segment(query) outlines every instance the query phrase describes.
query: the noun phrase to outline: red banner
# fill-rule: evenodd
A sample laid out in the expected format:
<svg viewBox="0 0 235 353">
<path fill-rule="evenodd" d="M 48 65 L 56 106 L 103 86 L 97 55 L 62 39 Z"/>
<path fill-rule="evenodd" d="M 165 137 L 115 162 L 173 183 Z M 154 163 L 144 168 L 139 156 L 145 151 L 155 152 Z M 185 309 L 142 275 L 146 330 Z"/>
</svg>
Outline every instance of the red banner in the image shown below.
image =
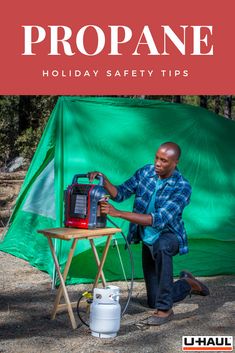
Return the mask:
<svg viewBox="0 0 235 353">
<path fill-rule="evenodd" d="M 70 1 L 64 2 L 42 0 L 37 2 L 23 0 L 19 2 L 6 2 L 2 7 L 0 16 L 1 36 L 1 79 L 0 94 L 26 94 L 85 95 L 134 94 L 138 95 L 163 94 L 234 94 L 235 81 L 234 56 L 234 0 L 229 0 L 217 3 L 211 0 L 191 2 L 187 0 L 157 2 L 153 0 L 145 2 L 127 1 L 120 0 L 114 3 L 109 1 L 89 2 Z"/>
</svg>

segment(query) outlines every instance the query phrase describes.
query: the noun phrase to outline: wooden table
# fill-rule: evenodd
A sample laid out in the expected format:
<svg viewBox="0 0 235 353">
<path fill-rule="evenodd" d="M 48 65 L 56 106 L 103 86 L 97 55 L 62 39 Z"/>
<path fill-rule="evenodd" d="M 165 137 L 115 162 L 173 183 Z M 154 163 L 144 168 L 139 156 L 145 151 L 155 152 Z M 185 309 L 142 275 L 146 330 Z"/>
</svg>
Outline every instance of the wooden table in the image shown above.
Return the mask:
<svg viewBox="0 0 235 353">
<path fill-rule="evenodd" d="M 85 239 L 89 240 L 96 262 L 98 270 L 94 281 L 93 288 L 97 287 L 98 282 L 100 278 L 104 287 L 106 286 L 106 283 L 103 271 L 103 267 L 105 262 L 109 247 L 112 236 L 116 233 L 122 230 L 118 228 L 106 228 L 88 229 L 66 228 L 52 228 L 50 229 L 45 229 L 36 231 L 42 234 L 47 237 L 52 255 L 55 265 L 56 270 L 60 280 L 60 285 L 56 297 L 51 317 L 51 319 L 55 319 L 56 314 L 59 309 L 66 308 L 68 311 L 69 316 L 73 329 L 77 328 L 76 322 L 72 308 L 77 303 L 71 303 L 68 294 L 67 289 L 65 284 L 67 276 L 73 256 L 78 240 L 82 240 Z M 71 246 L 63 273 L 61 273 L 60 267 L 52 239 L 58 239 L 67 241 L 69 240 L 73 240 Z M 107 238 L 101 259 L 99 258 L 94 241 L 95 238 L 103 237 L 106 236 Z M 62 293 L 64 297 L 66 304 L 60 304 Z"/>
</svg>

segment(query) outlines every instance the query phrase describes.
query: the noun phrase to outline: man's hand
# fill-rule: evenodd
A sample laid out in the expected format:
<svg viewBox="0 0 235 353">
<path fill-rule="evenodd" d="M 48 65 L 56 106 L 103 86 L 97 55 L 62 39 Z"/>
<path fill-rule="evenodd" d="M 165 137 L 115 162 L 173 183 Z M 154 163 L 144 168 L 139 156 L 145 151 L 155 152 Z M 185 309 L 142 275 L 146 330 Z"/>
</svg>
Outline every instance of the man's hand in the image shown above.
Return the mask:
<svg viewBox="0 0 235 353">
<path fill-rule="evenodd" d="M 112 205 L 107 202 L 102 202 L 100 203 L 101 213 L 105 214 L 109 214 L 109 215 L 114 217 L 118 217 L 119 211 L 112 206 Z"/>
<path fill-rule="evenodd" d="M 88 173 L 88 177 L 90 182 L 94 182 L 92 181 L 96 178 L 97 174 L 99 176 L 103 176 L 105 179 L 105 177 L 101 172 L 95 171 L 94 172 L 90 172 Z"/>
<path fill-rule="evenodd" d="M 117 217 L 130 221 L 130 222 L 145 226 L 151 226 L 152 224 L 152 218 L 151 214 L 138 214 L 138 213 L 122 211 L 115 208 L 110 204 L 106 202 L 101 201 L 100 204 L 100 209 L 101 213 L 105 214 L 109 214 L 110 216 Z"/>
<path fill-rule="evenodd" d="M 117 189 L 109 180 L 103 173 L 96 171 L 92 171 L 94 172 L 88 172 L 88 177 L 90 182 L 94 182 L 93 181 L 97 175 L 99 176 L 103 176 L 104 182 L 104 184 L 103 185 L 108 194 L 112 197 L 110 198 L 115 198 L 117 194 Z"/>
</svg>

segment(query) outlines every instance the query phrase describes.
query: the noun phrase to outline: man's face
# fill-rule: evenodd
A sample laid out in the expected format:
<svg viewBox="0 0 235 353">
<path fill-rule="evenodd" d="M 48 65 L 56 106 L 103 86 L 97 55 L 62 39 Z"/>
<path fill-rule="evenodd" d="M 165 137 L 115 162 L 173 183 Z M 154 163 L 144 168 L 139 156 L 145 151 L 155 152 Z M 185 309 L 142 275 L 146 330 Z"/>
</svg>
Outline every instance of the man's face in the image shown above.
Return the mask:
<svg viewBox="0 0 235 353">
<path fill-rule="evenodd" d="M 178 162 L 177 158 L 176 158 L 174 150 L 168 149 L 164 147 L 160 147 L 156 153 L 155 160 L 155 164 L 154 162 L 156 174 L 157 173 L 159 175 L 160 179 L 168 178 L 173 172 Z"/>
</svg>

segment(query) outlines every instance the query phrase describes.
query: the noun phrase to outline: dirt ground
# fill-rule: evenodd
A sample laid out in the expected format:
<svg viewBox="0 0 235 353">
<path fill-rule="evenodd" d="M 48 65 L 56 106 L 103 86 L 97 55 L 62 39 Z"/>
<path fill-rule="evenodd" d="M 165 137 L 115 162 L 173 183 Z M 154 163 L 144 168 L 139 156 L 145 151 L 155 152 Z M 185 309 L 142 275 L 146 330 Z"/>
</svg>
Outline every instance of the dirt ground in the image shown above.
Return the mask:
<svg viewBox="0 0 235 353">
<path fill-rule="evenodd" d="M 121 327 L 117 337 L 109 339 L 96 338 L 91 335 L 89 328 L 82 324 L 75 313 L 78 325 L 77 329 L 73 330 L 66 312 L 59 313 L 53 321 L 49 318 L 55 297 L 56 290 L 51 290 L 51 281 L 48 275 L 32 267 L 25 261 L 1 252 L 0 259 L 0 353 L 28 353 L 53 352 L 74 353 L 78 352 L 85 353 L 90 352 L 95 353 L 144 352 L 173 353 L 181 351 L 182 336 L 193 335 L 233 335 L 235 324 L 235 307 L 234 303 L 235 293 L 235 276 L 224 276 L 205 278 L 200 278 L 210 287 L 211 295 L 207 297 L 193 296 L 174 306 L 174 320 L 159 327 L 150 327 L 145 325 L 141 322 L 151 314 L 145 303 L 145 289 L 143 281 L 135 282 L 132 300 L 121 322 Z M 69 286 L 69 295 L 72 300 L 77 300 L 78 294 L 81 290 L 81 285 Z M 122 288 L 123 282 L 117 284 Z"/>
</svg>

